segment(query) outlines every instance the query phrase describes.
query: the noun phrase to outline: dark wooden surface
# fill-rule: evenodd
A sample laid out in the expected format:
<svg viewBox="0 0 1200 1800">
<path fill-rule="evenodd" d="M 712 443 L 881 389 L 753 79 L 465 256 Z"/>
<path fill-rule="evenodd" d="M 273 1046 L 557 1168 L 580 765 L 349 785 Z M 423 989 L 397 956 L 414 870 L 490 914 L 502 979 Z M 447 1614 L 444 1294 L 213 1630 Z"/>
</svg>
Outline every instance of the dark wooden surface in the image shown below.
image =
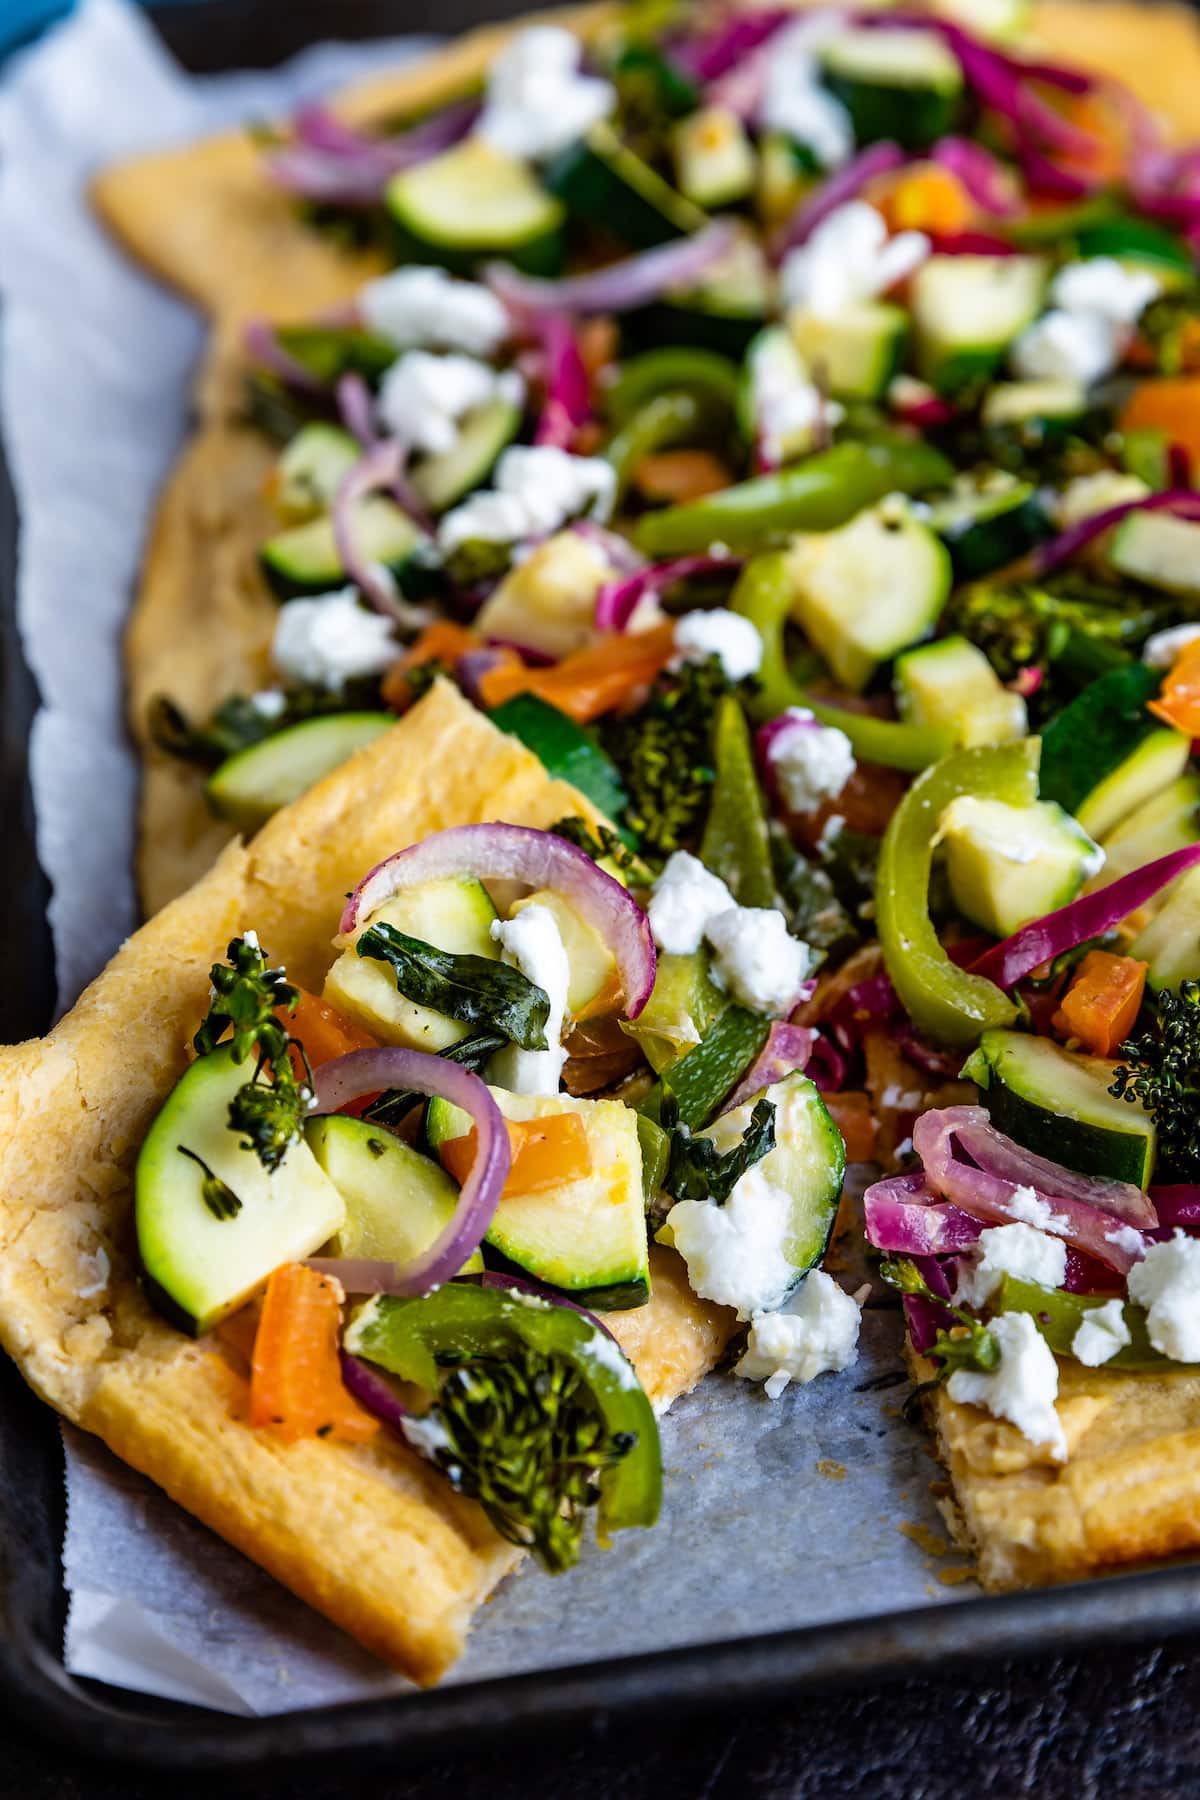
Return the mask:
<svg viewBox="0 0 1200 1800">
<path fill-rule="evenodd" d="M 595 1800 L 739 1800 L 745 1796 L 868 1796 L 958 1800 L 971 1793 L 1123 1800 L 1200 1793 L 1200 1636 L 1165 1647 L 1108 1647 L 1068 1659 L 1012 1661 L 979 1671 L 957 1665 L 921 1682 L 796 1700 L 731 1715 L 714 1693 L 711 1718 L 611 1723 L 605 1730 L 479 1757 L 469 1753 L 413 1767 L 284 1769 L 247 1779 L 191 1778 L 183 1767 L 170 1782 L 172 1800 L 210 1799 L 218 1782 L 224 1800 L 279 1800 L 295 1795 L 314 1800 L 375 1792 L 384 1800 L 440 1795 L 497 1800 Z M 11 617 L 13 518 L 0 466 L 0 668 L 5 676 L 0 769 L 6 842 L 0 895 L 0 939 L 7 949 L 0 1014 L 7 1036 L 38 1028 L 51 1004 L 43 917 L 45 892 L 30 854 L 23 759 L 32 688 L 14 656 Z M 450 31 L 505 8 L 500 0 L 233 0 L 205 0 L 158 14 L 166 36 L 190 67 L 205 69 L 272 61 L 329 31 L 332 17 L 341 35 L 366 36 L 407 29 Z M 19 1718 L 2 1716 L 4 1727 L 0 1780 L 2 1800 L 162 1800 L 165 1780 L 101 1766 L 32 1736 Z"/>
</svg>

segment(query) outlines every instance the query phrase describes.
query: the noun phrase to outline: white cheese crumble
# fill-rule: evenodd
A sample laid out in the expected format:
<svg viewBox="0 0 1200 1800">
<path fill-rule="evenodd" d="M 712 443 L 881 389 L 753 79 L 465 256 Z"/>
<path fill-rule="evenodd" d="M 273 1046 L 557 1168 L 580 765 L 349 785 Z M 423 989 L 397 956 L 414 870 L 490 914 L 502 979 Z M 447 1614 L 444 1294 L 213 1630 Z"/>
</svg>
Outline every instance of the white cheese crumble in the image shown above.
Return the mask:
<svg viewBox="0 0 1200 1800">
<path fill-rule="evenodd" d="M 770 39 L 760 52 L 766 71 L 765 87 L 756 122 L 762 130 L 777 131 L 810 150 L 823 170 L 834 169 L 847 161 L 854 149 L 853 123 L 844 105 L 821 85 L 816 55 L 825 43 L 845 31 L 845 19 L 835 11 L 824 11 L 796 20 Z"/>
<path fill-rule="evenodd" d="M 1127 1224 L 1105 1233 L 1105 1239 L 1127 1254 L 1139 1258 L 1145 1254 L 1146 1242 L 1141 1232 L 1134 1227 Z"/>
<path fill-rule="evenodd" d="M 736 906 L 732 894 L 724 881 L 709 871 L 700 859 L 680 849 L 671 855 L 657 881 L 647 911 L 652 934 L 657 947 L 664 952 L 685 955 L 695 953 L 700 947 L 710 920 Z"/>
<path fill-rule="evenodd" d="M 1089 1367 L 1100 1367 L 1131 1341 L 1131 1335 L 1125 1320 L 1121 1299 L 1114 1298 L 1097 1307 L 1088 1309 L 1072 1340 L 1071 1353 L 1079 1362 Z"/>
<path fill-rule="evenodd" d="M 273 688 L 259 691 L 251 696 L 251 706 L 263 718 L 270 719 L 280 717 L 286 708 L 286 696 L 282 690 Z"/>
<path fill-rule="evenodd" d="M 796 307 L 821 317 L 837 318 L 846 308 L 873 300 L 914 271 L 931 251 L 930 239 L 922 232 L 904 231 L 889 239 L 887 224 L 877 210 L 865 201 L 853 200 L 838 208 L 818 225 L 805 245 L 789 253 L 780 270 L 781 293 L 787 308 Z"/>
<path fill-rule="evenodd" d="M 424 350 L 410 350 L 393 363 L 383 377 L 376 405 L 379 418 L 390 434 L 415 450 L 435 455 L 451 451 L 458 442 L 460 423 L 465 416 L 498 398 L 520 406 L 524 395 L 524 383 L 516 371 L 497 372 L 485 363 L 461 354 L 436 355 Z"/>
<path fill-rule="evenodd" d="M 504 305 L 484 285 L 454 278 L 441 268 L 414 265 L 399 268 L 367 283 L 359 292 L 358 308 L 366 328 L 401 348 L 442 348 L 485 357 L 493 355 L 509 336 L 509 319 Z"/>
<path fill-rule="evenodd" d="M 587 1347 L 585 1353 L 591 1361 L 615 1377 L 622 1388 L 633 1390 L 640 1386 L 637 1374 L 617 1343 L 605 1331 L 596 1331 L 592 1341 Z"/>
<path fill-rule="evenodd" d="M 715 954 L 713 976 L 742 1006 L 775 1018 L 790 1011 L 812 962 L 810 946 L 789 934 L 782 914 L 773 908 L 751 908 L 735 906 L 710 918 L 704 933 Z"/>
<path fill-rule="evenodd" d="M 560 27 L 539 24 L 520 31 L 491 63 L 483 112 L 476 128 L 477 135 L 497 150 L 522 160 L 541 160 L 566 147 L 613 110 L 617 92 L 609 82 L 580 73 L 581 45 L 576 35 Z"/>
<path fill-rule="evenodd" d="M 1060 1287 L 1066 1276 L 1066 1247 L 1061 1240 L 1022 1222 L 984 1229 L 974 1247 L 971 1263 L 960 1263 L 955 1299 L 961 1304 L 981 1308 L 999 1287 L 1006 1275 L 1052 1289 Z"/>
<path fill-rule="evenodd" d="M 479 491 L 441 520 L 438 535 L 439 546 L 446 555 L 471 539 L 508 545 L 550 534 L 575 517 L 585 514 L 605 520 L 615 499 L 615 473 L 612 465 L 603 458 L 579 457 L 552 446 L 512 446 L 503 453 L 496 466 L 493 490 Z"/>
<path fill-rule="evenodd" d="M 528 1051 L 511 1044 L 491 1058 L 490 1071 L 498 1084 L 516 1093 L 557 1096 L 567 1053 L 560 1043 L 565 1018 L 570 972 L 568 956 L 555 918 L 547 906 L 536 903 L 522 908 L 511 920 L 492 922 L 491 938 L 501 946 L 501 958 L 546 992 L 551 1006 L 545 1027 L 547 1050 Z"/>
<path fill-rule="evenodd" d="M 1019 1185 L 1014 1188 L 1009 1204 L 1014 1219 L 1043 1231 L 1063 1235 L 1069 1230 L 1069 1221 L 1054 1212 L 1049 1203 L 1039 1197 L 1031 1186 Z"/>
<path fill-rule="evenodd" d="M 796 1302 L 790 1311 L 762 1314 L 753 1320 L 743 1355 L 733 1373 L 744 1378 L 764 1381 L 766 1394 L 773 1400 L 780 1396 L 792 1380 L 805 1384 L 824 1372 L 842 1371 L 856 1363 L 861 1314 L 858 1304 L 824 1270 L 814 1269 L 805 1279 Z"/>
<path fill-rule="evenodd" d="M 959 1369 L 950 1375 L 946 1390 L 955 1402 L 983 1407 L 994 1416 L 1011 1422 L 1034 1446 L 1048 1446 L 1055 1461 L 1066 1462 L 1067 1450 L 1065 1435 L 1054 1405 L 1058 1390 L 1058 1368 L 1052 1353 L 1029 1314 L 1013 1313 L 998 1316 L 989 1327 L 1000 1349 L 1001 1361 L 992 1373 Z"/>
<path fill-rule="evenodd" d="M 771 1180 L 770 1153 L 738 1179 L 725 1205 L 689 1200 L 675 1202 L 665 1220 L 674 1245 L 687 1265 L 689 1283 L 696 1295 L 734 1308 L 742 1321 L 775 1309 L 785 1300 L 797 1275 L 784 1249 L 791 1232 L 792 1201 L 789 1190 Z"/>
<path fill-rule="evenodd" d="M 402 1433 L 409 1445 L 430 1460 L 434 1460 L 438 1451 L 452 1452 L 453 1446 L 449 1434 L 439 1419 L 430 1414 L 424 1418 L 406 1414 L 401 1422 Z"/>
<path fill-rule="evenodd" d="M 1146 1246 L 1144 1259 L 1128 1272 L 1127 1284 L 1130 1298 L 1147 1309 L 1147 1333 L 1152 1346 L 1170 1359 L 1182 1362 L 1200 1362 L 1200 1240 L 1178 1230 L 1170 1240 Z"/>
<path fill-rule="evenodd" d="M 361 605 L 353 586 L 321 596 L 290 601 L 280 608 L 272 648 L 272 661 L 284 679 L 334 690 L 342 687 L 349 679 L 383 673 L 399 654 L 390 619 Z"/>
<path fill-rule="evenodd" d="M 1169 669 L 1184 649 L 1200 637 L 1200 623 L 1186 623 L 1154 633 L 1147 639 L 1142 651 L 1142 660 L 1147 666 L 1157 669 Z"/>
<path fill-rule="evenodd" d="M 1066 265 L 1054 279 L 1049 292 L 1052 308 L 1027 328 L 1015 342 L 1010 359 L 1015 372 L 1024 379 L 1076 380 L 1088 387 L 1111 373 L 1120 361 L 1142 309 L 1162 289 L 1158 279 L 1147 271 L 1129 270 L 1113 258 L 1099 257 Z"/>
<path fill-rule="evenodd" d="M 817 433 L 823 427 L 836 425 L 844 416 L 844 408 L 824 395 L 811 378 L 803 358 L 783 331 L 773 330 L 762 334 L 750 351 L 750 374 L 754 417 L 762 450 L 772 465 L 812 448 Z"/>
<path fill-rule="evenodd" d="M 729 681 L 740 681 L 756 673 L 761 666 L 763 651 L 761 636 L 752 621 L 725 608 L 690 611 L 676 620 L 674 636 L 674 653 L 671 666 L 677 668 L 686 663 L 702 663 L 711 655 L 717 656 Z"/>
<path fill-rule="evenodd" d="M 816 810 L 824 801 L 839 794 L 855 771 L 856 764 L 852 745 L 847 735 L 838 728 L 821 726 L 807 709 L 792 707 L 782 717 L 794 722 L 794 729 L 779 732 L 771 741 L 768 758 L 783 798 L 789 809 L 800 814 Z"/>
</svg>

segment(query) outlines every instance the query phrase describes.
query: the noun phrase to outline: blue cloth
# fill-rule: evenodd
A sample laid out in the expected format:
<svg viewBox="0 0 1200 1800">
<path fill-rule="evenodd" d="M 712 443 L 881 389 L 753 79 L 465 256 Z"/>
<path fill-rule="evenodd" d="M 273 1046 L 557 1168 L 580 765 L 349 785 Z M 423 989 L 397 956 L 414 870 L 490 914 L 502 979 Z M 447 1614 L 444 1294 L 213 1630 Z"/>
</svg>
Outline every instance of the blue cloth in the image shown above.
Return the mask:
<svg viewBox="0 0 1200 1800">
<path fill-rule="evenodd" d="M 0 0 L 0 61 L 11 51 L 30 39 L 47 26 L 71 10 L 72 0 Z M 157 3 L 185 4 L 187 0 L 157 0 Z"/>
</svg>

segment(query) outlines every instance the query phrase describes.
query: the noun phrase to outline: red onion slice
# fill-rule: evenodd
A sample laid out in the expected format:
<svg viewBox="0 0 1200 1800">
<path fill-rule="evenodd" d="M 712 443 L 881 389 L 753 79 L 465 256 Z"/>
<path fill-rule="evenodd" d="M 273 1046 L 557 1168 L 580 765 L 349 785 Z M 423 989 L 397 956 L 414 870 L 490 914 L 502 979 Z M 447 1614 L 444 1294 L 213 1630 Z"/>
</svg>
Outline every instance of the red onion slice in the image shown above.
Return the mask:
<svg viewBox="0 0 1200 1800">
<path fill-rule="evenodd" d="M 335 391 L 338 409 L 344 426 L 359 442 L 365 450 L 371 449 L 378 440 L 373 417 L 373 403 L 370 390 L 363 376 L 355 371 L 347 371 L 338 380 Z"/>
<path fill-rule="evenodd" d="M 404 1421 L 411 1416 L 386 1379 L 376 1372 L 371 1365 L 343 1349 L 338 1352 L 343 1382 L 347 1389 L 360 1404 L 399 1435 L 404 1438 Z"/>
<path fill-rule="evenodd" d="M 1151 1200 L 1132 1184 L 1082 1177 L 1021 1148 L 994 1129 L 984 1108 L 953 1107 L 924 1113 L 914 1124 L 913 1142 L 931 1188 L 960 1209 L 989 1225 L 1022 1222 L 1045 1229 L 1125 1275 L 1145 1251 L 1140 1234 L 1158 1223 Z M 1036 1201 L 1046 1209 L 1044 1219 L 1032 1218 L 1016 1196 L 1021 1188 L 1032 1189 Z"/>
<path fill-rule="evenodd" d="M 730 219 L 713 223 L 693 236 L 673 241 L 591 273 L 555 280 L 526 277 L 505 263 L 490 264 L 484 273 L 489 286 L 518 318 L 550 313 L 580 313 L 625 312 L 652 302 L 668 289 L 694 286 L 705 272 L 733 247 L 738 230 Z"/>
<path fill-rule="evenodd" d="M 909 159 L 897 143 L 884 140 L 859 153 L 802 201 L 780 232 L 772 248 L 778 260 L 788 251 L 805 243 L 819 224 L 842 205 L 854 197 L 874 178 L 903 165 Z"/>
<path fill-rule="evenodd" d="M 1147 902 L 1178 875 L 1200 862 L 1200 844 L 1195 844 L 1161 857 L 1100 889 L 1030 923 L 971 963 L 971 971 L 1007 990 L 1043 964 L 1110 929 Z"/>
<path fill-rule="evenodd" d="M 1200 1184 L 1168 1184 L 1152 1186 L 1150 1196 L 1155 1206 L 1160 1226 L 1173 1229 L 1178 1228 L 1194 1232 L 1200 1229 Z"/>
<path fill-rule="evenodd" d="M 336 1112 L 349 1102 L 388 1089 L 410 1090 L 449 1101 L 470 1115 L 476 1131 L 476 1155 L 461 1189 L 457 1208 L 439 1237 L 404 1269 L 384 1260 L 312 1258 L 309 1266 L 338 1278 L 348 1293 L 422 1296 L 451 1279 L 477 1249 L 489 1227 L 510 1169 L 511 1153 L 506 1124 L 490 1092 L 480 1077 L 447 1058 L 395 1046 L 354 1051 L 318 1067 L 313 1077 L 317 1114 Z"/>
<path fill-rule="evenodd" d="M 930 153 L 930 159 L 944 167 L 957 177 L 973 201 L 985 211 L 995 216 L 1008 216 L 1019 210 L 1007 171 L 999 159 L 981 145 L 968 138 L 948 135 L 937 142 Z"/>
<path fill-rule="evenodd" d="M 388 901 L 410 887 L 436 879 L 472 875 L 483 881 L 512 881 L 557 892 L 597 931 L 613 954 L 624 993 L 626 1017 L 634 1019 L 643 1011 L 654 985 L 656 962 L 653 941 L 646 915 L 623 886 L 599 868 L 583 850 L 552 833 L 527 827 L 498 822 L 451 827 L 391 856 L 372 869 L 350 896 L 339 926 L 344 938 Z M 377 1085 L 418 1085 L 396 1081 Z"/>
<path fill-rule="evenodd" d="M 283 349 L 273 325 L 264 318 L 251 318 L 243 327 L 243 344 L 249 358 L 288 386 L 301 392 L 324 394 L 327 386 L 313 375 L 305 366 Z"/>
<path fill-rule="evenodd" d="M 355 503 L 378 491 L 389 490 L 417 523 L 427 527 L 418 502 L 413 501 L 405 476 L 408 449 L 397 440 L 384 440 L 373 445 L 340 483 L 333 502 L 331 516 L 335 544 L 347 577 L 355 583 L 375 609 L 409 628 L 418 628 L 430 621 L 429 609 L 412 605 L 399 594 L 389 570 L 367 562 L 360 556 L 354 541 L 353 523 Z"/>
<path fill-rule="evenodd" d="M 656 594 L 674 582 L 719 570 L 736 571 L 741 565 L 741 559 L 726 555 L 698 554 L 642 568 L 622 579 L 604 584 L 597 593 L 594 620 L 597 630 L 624 631 L 638 604 L 646 595 Z"/>
<path fill-rule="evenodd" d="M 794 17 L 790 8 L 751 10 L 704 36 L 688 38 L 667 47 L 671 62 L 684 74 L 698 83 L 709 83 L 732 70 Z"/>
<path fill-rule="evenodd" d="M 818 1035 L 814 1029 L 795 1025 L 784 1021 L 775 1021 L 759 1054 L 720 1110 L 727 1113 L 791 1073 L 802 1072 L 806 1069 Z"/>
<path fill-rule="evenodd" d="M 461 140 L 478 116 L 478 102 L 465 100 L 444 108 L 408 132 L 389 138 L 376 138 L 344 124 L 326 108 L 315 104 L 301 109 L 295 117 L 293 141 L 267 156 L 267 166 L 276 183 L 292 194 L 334 204 L 368 206 L 379 201 L 391 176 L 425 161 Z"/>
<path fill-rule="evenodd" d="M 541 343 L 546 396 L 535 434 L 535 444 L 569 449 L 578 428 L 589 421 L 592 415 L 589 380 L 570 319 L 561 312 L 542 314 L 537 327 Z"/>
<path fill-rule="evenodd" d="M 1111 507 L 1087 517 L 1063 533 L 1038 547 L 1033 554 L 1033 567 L 1036 574 L 1043 575 L 1072 559 L 1089 544 L 1136 510 L 1167 511 L 1186 519 L 1200 519 L 1200 493 L 1186 489 L 1169 489 Z"/>
<path fill-rule="evenodd" d="M 863 1197 L 866 1238 L 874 1247 L 886 1253 L 921 1257 L 960 1253 L 970 1249 L 985 1228 L 979 1220 L 955 1205 L 935 1200 L 921 1174 L 890 1177 L 870 1185 Z"/>
</svg>

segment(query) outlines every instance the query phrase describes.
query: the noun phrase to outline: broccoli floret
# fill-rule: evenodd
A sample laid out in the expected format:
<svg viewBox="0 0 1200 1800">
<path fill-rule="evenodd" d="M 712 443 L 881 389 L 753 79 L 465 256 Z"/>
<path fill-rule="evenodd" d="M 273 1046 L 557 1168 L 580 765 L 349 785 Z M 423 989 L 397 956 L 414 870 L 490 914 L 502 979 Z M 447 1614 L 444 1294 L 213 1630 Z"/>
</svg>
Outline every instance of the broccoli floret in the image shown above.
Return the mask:
<svg viewBox="0 0 1200 1800">
<path fill-rule="evenodd" d="M 256 940 L 249 936 L 234 939 L 228 946 L 227 963 L 210 967 L 212 995 L 208 1012 L 194 1036 L 193 1046 L 202 1057 L 226 1042 L 238 1065 L 256 1052 L 258 1062 L 253 1076 L 237 1090 L 229 1106 L 229 1128 L 244 1135 L 241 1147 L 254 1153 L 268 1171 L 274 1171 L 297 1136 L 312 1104 L 311 1074 L 301 1043 L 291 1037 L 279 1014 L 294 1012 L 300 997 L 299 990 L 286 982 L 282 968 L 272 968 Z M 212 1208 L 215 1190 L 204 1197 Z"/>
<path fill-rule="evenodd" d="M 713 779 L 712 745 L 716 705 L 733 688 L 715 656 L 701 664 L 690 664 L 660 680 L 645 707 L 629 717 L 612 719 L 603 733 L 604 745 L 619 767 L 629 795 L 624 817 L 647 856 L 665 858 L 696 836 L 707 813 Z"/>
<path fill-rule="evenodd" d="M 1177 994 L 1168 990 L 1159 994 L 1157 1028 L 1150 1028 L 1121 1044 L 1121 1059 L 1110 1092 L 1133 1105 L 1143 1105 L 1157 1128 L 1158 1175 L 1184 1182 L 1200 1181 L 1200 980 L 1183 980 Z"/>
<path fill-rule="evenodd" d="M 508 1541 L 532 1551 L 552 1574 L 564 1571 L 578 1560 L 587 1509 L 599 1499 L 599 1474 L 621 1460 L 634 1446 L 630 1435 L 610 1433 L 583 1377 L 567 1358 L 526 1348 L 501 1360 L 485 1357 L 463 1360 L 448 1368 L 429 1419 L 445 1431 L 445 1444 L 434 1441 L 433 1457 L 456 1489 L 479 1502 L 492 1524 Z"/>
</svg>

